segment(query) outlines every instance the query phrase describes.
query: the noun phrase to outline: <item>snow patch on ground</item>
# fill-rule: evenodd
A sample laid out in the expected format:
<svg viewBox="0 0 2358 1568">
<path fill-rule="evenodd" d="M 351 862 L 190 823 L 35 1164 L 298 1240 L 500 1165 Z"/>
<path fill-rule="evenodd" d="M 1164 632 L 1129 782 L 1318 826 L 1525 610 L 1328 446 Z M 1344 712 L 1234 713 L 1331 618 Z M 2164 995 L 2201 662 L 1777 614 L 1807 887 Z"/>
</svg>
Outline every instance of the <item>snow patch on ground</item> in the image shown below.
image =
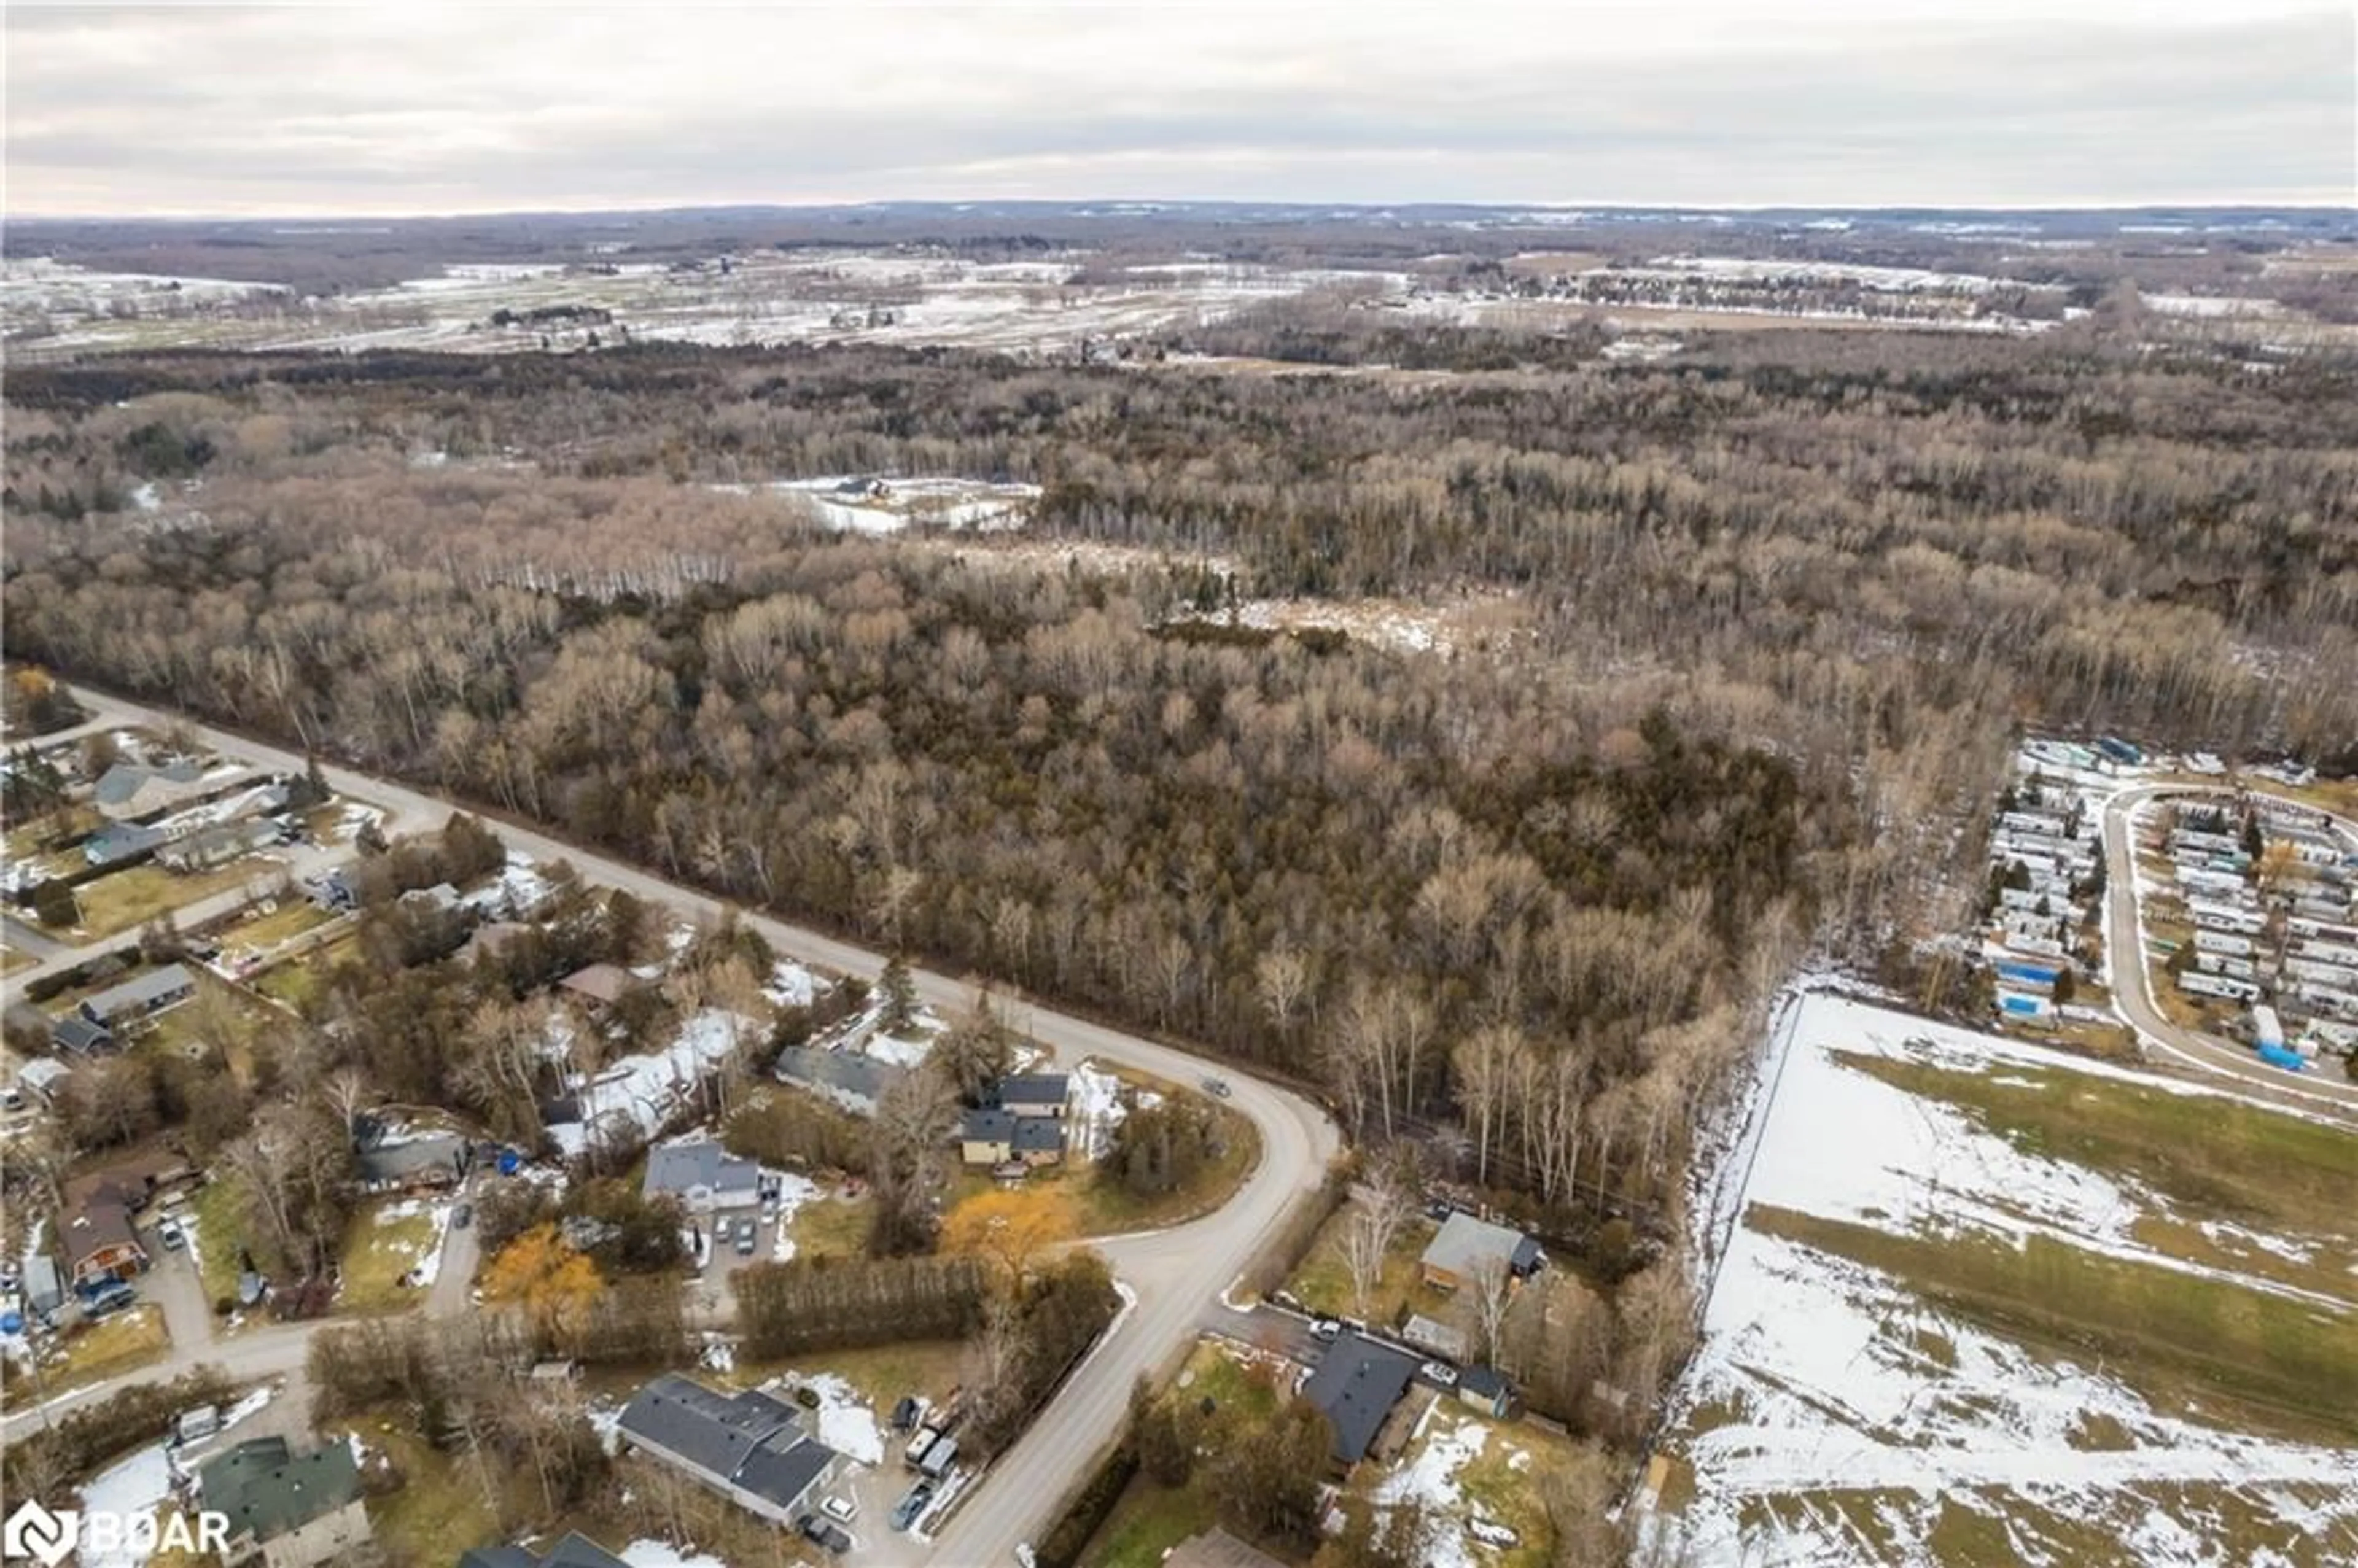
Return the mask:
<svg viewBox="0 0 2358 1568">
<path fill-rule="evenodd" d="M 174 1468 L 166 1444 L 159 1443 L 139 1450 L 101 1472 L 83 1487 L 81 1507 L 84 1513 L 111 1513 L 124 1520 L 151 1514 L 172 1496 Z M 149 1550 L 125 1542 L 108 1552 L 84 1548 L 77 1559 L 86 1568 L 142 1568 L 151 1556 Z"/>
<path fill-rule="evenodd" d="M 820 1442 L 859 1462 L 872 1465 L 883 1462 L 883 1440 L 872 1410 L 847 1382 L 831 1373 L 795 1378 L 819 1398 L 817 1436 Z"/>
<path fill-rule="evenodd" d="M 444 1243 L 454 1206 L 450 1203 L 407 1198 L 382 1206 L 376 1211 L 373 1221 L 379 1227 L 423 1215 L 431 1220 L 431 1227 L 425 1239 L 416 1246 L 405 1271 L 411 1283 L 419 1290 L 431 1286 L 438 1275 Z"/>
<path fill-rule="evenodd" d="M 815 1000 L 817 989 L 817 979 L 807 968 L 790 960 L 780 960 L 775 966 L 769 982 L 763 989 L 763 995 L 774 1005 L 784 1007 L 807 1007 Z"/>
<path fill-rule="evenodd" d="M 1379 1505 L 1416 1501 L 1426 1510 L 1425 1562 L 1436 1568 L 1475 1568 L 1475 1554 L 1465 1528 L 1472 1514 L 1456 1476 L 1483 1452 L 1489 1435 L 1487 1428 L 1471 1420 L 1459 1420 L 1455 1425 L 1440 1427 L 1426 1438 L 1412 1462 L 1386 1476 L 1374 1490 L 1373 1498 Z"/>
<path fill-rule="evenodd" d="M 2045 1509 L 2103 1525 L 2123 1510 L 2148 1519 L 2139 1559 L 2158 1565 L 2206 1563 L 2199 1499 L 2172 1516 L 2169 1504 L 2147 1501 L 2177 1483 L 2236 1487 L 2246 1505 L 2289 1520 L 2299 1504 L 2268 1489 L 2297 1483 L 2336 1489 L 2343 1519 L 2358 1509 L 2358 1467 L 2350 1453 L 2258 1438 L 2166 1415 L 2105 1372 L 2044 1356 L 1945 1315 L 1891 1276 L 1733 1222 L 1704 1311 L 1704 1342 L 1674 1397 L 1672 1431 L 1707 1406 L 1714 1418 L 1669 1445 L 1694 1467 L 1695 1502 L 1669 1529 L 1702 1563 L 1855 1561 L 1858 1545 L 1835 1509 L 1786 1509 L 1766 1536 L 1742 1521 L 1764 1501 L 1836 1489 L 1914 1495 L 1878 1509 L 1898 1563 L 1931 1562 L 1927 1541 L 1943 1505 L 2005 1508 L 1973 1488 L 1994 1488 Z M 1783 1055 L 1763 1069 L 1771 1090 L 1752 1146 L 1734 1149 L 1720 1213 L 1727 1220 L 1759 1204 L 1903 1233 L 1963 1228 L 2017 1238 L 2038 1231 L 2083 1249 L 2268 1288 L 2265 1281 L 2169 1260 L 2136 1243 L 2129 1227 L 2158 1201 L 2125 1180 L 2022 1152 L 1942 1104 L 1908 1095 L 1833 1059 L 1838 1052 L 1980 1070 L 2020 1064 L 2127 1080 L 2176 1093 L 2205 1091 L 1823 994 L 1804 997 L 1779 1020 Z M 2084 1448 L 2074 1438 L 2100 1417 L 2129 1434 L 2126 1447 Z"/>
<path fill-rule="evenodd" d="M 790 1234 L 795 1214 L 803 1205 L 821 1195 L 819 1186 L 808 1178 L 793 1173 L 765 1173 L 769 1179 L 778 1184 L 778 1212 L 773 1247 L 774 1261 L 788 1262 L 795 1256 L 796 1244 Z"/>
<path fill-rule="evenodd" d="M 709 1553 L 694 1552 L 654 1540 L 637 1540 L 628 1544 L 618 1553 L 631 1568 L 730 1568 L 724 1560 Z"/>
<path fill-rule="evenodd" d="M 548 1132 L 570 1156 L 581 1153 L 593 1129 L 606 1128 L 616 1137 L 631 1141 L 650 1141 L 672 1115 L 684 1107 L 698 1083 L 742 1043 L 757 1037 L 761 1028 L 754 1021 L 712 1007 L 690 1015 L 664 1051 L 619 1058 L 586 1084 L 579 1084 L 584 1122 L 551 1126 Z"/>
<path fill-rule="evenodd" d="M 1102 1159 L 1111 1148 L 1114 1133 L 1128 1113 L 1120 1099 L 1121 1081 L 1113 1075 L 1085 1060 L 1071 1074 L 1072 1086 L 1070 1116 L 1082 1133 L 1089 1159 Z"/>
</svg>

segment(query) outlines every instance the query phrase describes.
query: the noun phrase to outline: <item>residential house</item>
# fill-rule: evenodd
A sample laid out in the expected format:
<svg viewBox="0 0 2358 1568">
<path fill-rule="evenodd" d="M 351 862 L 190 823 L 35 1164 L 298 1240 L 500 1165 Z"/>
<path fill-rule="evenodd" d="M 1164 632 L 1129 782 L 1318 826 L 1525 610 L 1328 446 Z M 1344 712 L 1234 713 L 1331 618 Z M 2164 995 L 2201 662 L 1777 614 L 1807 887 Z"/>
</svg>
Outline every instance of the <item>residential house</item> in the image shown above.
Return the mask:
<svg viewBox="0 0 2358 1568">
<path fill-rule="evenodd" d="M 222 1554 L 223 1568 L 233 1568 L 257 1558 L 268 1568 L 317 1568 L 342 1562 L 371 1538 L 358 1466 L 350 1444 L 334 1441 L 305 1454 L 297 1454 L 284 1437 L 269 1436 L 243 1441 L 200 1466 L 197 1487 L 204 1508 L 227 1517 L 228 1544 Z"/>
<path fill-rule="evenodd" d="M 159 849 L 156 859 L 168 870 L 186 874 L 224 865 L 264 849 L 285 842 L 286 827 L 272 818 L 254 818 L 206 827 Z"/>
<path fill-rule="evenodd" d="M 169 841 L 169 836 L 157 827 L 134 823 L 109 823 L 85 838 L 81 846 L 84 860 L 90 867 L 111 869 L 127 865 L 155 853 Z"/>
<path fill-rule="evenodd" d="M 698 1141 L 658 1146 L 650 1151 L 642 1191 L 648 1199 L 667 1195 L 677 1199 L 689 1213 L 700 1215 L 757 1206 L 760 1198 L 759 1166 L 753 1162 L 733 1156 L 715 1141 Z"/>
<path fill-rule="evenodd" d="M 437 1130 L 390 1135 L 372 1124 L 364 1123 L 356 1143 L 356 1164 L 361 1182 L 372 1190 L 413 1190 L 450 1186 L 463 1179 L 471 1164 L 472 1150 L 468 1140 L 454 1132 Z"/>
<path fill-rule="evenodd" d="M 194 762 L 183 761 L 157 768 L 133 762 L 116 762 L 93 785 L 92 805 L 108 821 L 124 822 L 157 815 L 193 801 L 207 792 L 205 770 Z"/>
<path fill-rule="evenodd" d="M 1070 1078 L 1062 1073 L 1009 1076 L 986 1087 L 982 1098 L 983 1106 L 1026 1117 L 1063 1118 L 1067 1112 Z"/>
<path fill-rule="evenodd" d="M 150 1016 L 193 998 L 197 986 L 196 978 L 185 966 L 177 963 L 135 976 L 130 979 L 82 1000 L 79 1011 L 88 1022 L 111 1028 Z"/>
<path fill-rule="evenodd" d="M 806 1412 L 756 1390 L 724 1395 L 675 1374 L 667 1374 L 644 1386 L 623 1409 L 617 1427 L 625 1441 L 657 1460 L 671 1465 L 754 1513 L 780 1524 L 791 1524 L 804 1509 L 803 1504 L 835 1475 L 842 1456 L 806 1433 Z"/>
<path fill-rule="evenodd" d="M 149 1259 L 132 1222 L 132 1207 L 107 1188 L 103 1195 L 94 1195 L 68 1211 L 70 1217 L 61 1224 L 59 1238 L 75 1289 L 92 1288 L 110 1281 L 132 1279 L 148 1267 Z"/>
<path fill-rule="evenodd" d="M 457 1560 L 456 1568 L 629 1568 L 627 1562 L 578 1532 L 569 1532 L 542 1552 L 521 1545 L 503 1544 L 467 1550 Z"/>
<path fill-rule="evenodd" d="M 968 1111 L 958 1131 L 962 1157 L 966 1164 L 997 1166 L 1019 1162 L 1029 1166 L 1055 1163 L 1063 1160 L 1065 1130 L 1060 1119 L 1044 1116 L 1023 1116 L 1006 1109 L 984 1108 Z"/>
<path fill-rule="evenodd" d="M 1172 1548 L 1163 1559 L 1163 1568 L 1284 1568 L 1284 1563 L 1217 1527 L 1187 1539 Z"/>
<path fill-rule="evenodd" d="M 1483 1268 L 1494 1264 L 1504 1269 L 1509 1280 L 1519 1284 L 1536 1271 L 1545 1260 L 1536 1241 L 1516 1231 L 1462 1211 L 1453 1211 L 1420 1260 L 1425 1283 L 1453 1292 L 1476 1282 Z"/>
<path fill-rule="evenodd" d="M 1333 1433 L 1332 1459 L 1346 1469 L 1368 1455 L 1393 1410 L 1412 1382 L 1419 1363 L 1407 1352 L 1353 1333 L 1342 1336 L 1325 1353 L 1299 1393 L 1327 1415 Z"/>
<path fill-rule="evenodd" d="M 114 1033 L 103 1024 L 94 1022 L 79 1013 L 69 1013 L 55 1020 L 50 1030 L 50 1041 L 59 1050 L 81 1056 L 87 1056 L 114 1049 L 117 1043 Z"/>
<path fill-rule="evenodd" d="M 558 983 L 560 989 L 597 1008 L 611 1007 L 639 983 L 628 971 L 616 965 L 601 962 L 590 965 L 563 978 Z"/>
<path fill-rule="evenodd" d="M 848 1050 L 833 1051 L 806 1046 L 790 1046 L 781 1051 L 774 1070 L 779 1080 L 826 1099 L 856 1115 L 873 1116 L 884 1092 L 908 1070 L 892 1063 Z"/>
</svg>

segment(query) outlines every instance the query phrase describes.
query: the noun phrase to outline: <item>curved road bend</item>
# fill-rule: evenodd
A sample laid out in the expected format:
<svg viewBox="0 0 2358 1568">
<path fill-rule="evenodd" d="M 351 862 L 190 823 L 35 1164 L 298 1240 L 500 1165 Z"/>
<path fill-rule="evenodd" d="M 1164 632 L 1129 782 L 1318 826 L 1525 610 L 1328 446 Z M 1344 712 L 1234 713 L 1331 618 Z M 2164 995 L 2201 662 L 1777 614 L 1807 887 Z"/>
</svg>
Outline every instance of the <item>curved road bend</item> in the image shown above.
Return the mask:
<svg viewBox="0 0 2358 1568">
<path fill-rule="evenodd" d="M 2175 795 L 2233 797 L 2234 790 L 2173 784 L 2132 786 L 2114 796 L 2106 805 L 2102 824 L 2107 865 L 2107 950 L 2113 958 L 2114 999 L 2118 1009 L 2138 1033 L 2172 1055 L 2211 1073 L 2236 1077 L 2281 1097 L 2294 1097 L 2358 1110 L 2358 1084 L 2320 1072 L 2294 1076 L 2259 1062 L 2250 1051 L 2171 1022 L 2154 1000 L 2138 903 L 2133 820 L 2137 811 L 2156 799 Z M 2358 827 L 2338 818 L 2344 830 L 2358 836 Z"/>
<path fill-rule="evenodd" d="M 1108 1240 L 1100 1249 L 1138 1301 L 1027 1432 L 966 1498 L 932 1548 L 872 1526 L 863 1535 L 861 1559 L 888 1564 L 1012 1565 L 1015 1544 L 1034 1539 L 1059 1501 L 1119 1430 L 1134 1378 L 1164 1364 L 1196 1336 L 1197 1324 L 1278 1229 L 1298 1195 L 1316 1187 L 1341 1142 L 1337 1130 L 1320 1108 L 1300 1095 L 1238 1074 L 1228 1105 L 1252 1121 L 1261 1140 L 1261 1161 L 1229 1203 L 1216 1213 L 1164 1232 Z M 1094 1056 L 1185 1084 L 1201 1073 L 1204 1065 L 1182 1051 L 1026 1002 L 1022 1027 L 1067 1065 Z M 568 860 L 584 876 L 700 920 L 719 917 L 720 902 L 643 871 L 502 820 L 492 824 L 507 845 L 542 860 Z M 388 811 L 387 833 L 432 827 L 459 807 L 396 783 L 333 765 L 322 769 L 330 787 Z M 884 959 L 871 950 L 768 917 L 741 911 L 741 919 L 786 957 L 844 973 L 873 976 Z M 276 771 L 301 772 L 302 756 L 152 709 L 77 689 L 77 696 L 100 715 L 143 724 L 182 723 L 209 746 Z M 292 1351 L 274 1329 L 226 1341 L 191 1358 L 219 1361 L 239 1376 L 257 1376 L 300 1364 L 308 1327 L 290 1330 Z M 913 973 L 919 998 L 937 1007 L 964 1006 L 966 987 L 946 976 L 918 969 Z M 170 1362 L 143 1376 L 168 1376 Z"/>
</svg>

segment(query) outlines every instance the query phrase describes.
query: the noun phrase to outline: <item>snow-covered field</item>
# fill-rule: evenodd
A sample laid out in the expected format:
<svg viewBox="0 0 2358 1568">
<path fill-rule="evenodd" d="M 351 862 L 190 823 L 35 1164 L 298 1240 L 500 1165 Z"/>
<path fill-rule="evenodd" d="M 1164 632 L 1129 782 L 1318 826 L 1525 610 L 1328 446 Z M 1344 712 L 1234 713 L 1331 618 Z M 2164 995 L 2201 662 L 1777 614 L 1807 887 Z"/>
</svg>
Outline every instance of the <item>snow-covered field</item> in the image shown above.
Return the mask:
<svg viewBox="0 0 2358 1568">
<path fill-rule="evenodd" d="M 680 271 L 644 265 L 557 267 L 528 264 L 451 265 L 436 276 L 339 297 L 298 299 L 254 286 L 98 274 L 43 259 L 8 262 L 0 273 L 0 325 L 14 351 L 46 357 L 90 349 L 183 346 L 291 350 L 421 349 L 490 353 L 650 339 L 737 346 L 833 341 L 955 346 L 1068 357 L 1119 339 L 1189 329 L 1256 304 L 1324 288 L 1398 288 L 1400 276 L 1222 263 L 1195 268 L 1136 267 L 1079 286 L 1069 281 L 1087 257 L 996 265 L 928 253 L 817 251 L 719 258 Z"/>
<path fill-rule="evenodd" d="M 762 492 L 792 498 L 812 508 L 822 524 L 834 532 L 882 536 L 903 532 L 913 525 L 985 533 L 1022 528 L 1028 521 L 1041 492 L 1037 485 L 937 477 L 875 481 L 864 476 L 836 476 L 814 479 L 773 481 L 760 486 L 718 484 L 712 488 L 738 494 Z"/>
<path fill-rule="evenodd" d="M 2036 1068 L 2133 1080 L 2176 1094 L 2206 1092 L 1823 994 L 1797 1003 L 1756 1147 L 1735 1156 L 1727 1195 L 1747 1217 L 1734 1227 L 1709 1290 L 1702 1347 L 1677 1390 L 1666 1453 L 1692 1469 L 1692 1500 L 1661 1524 L 1707 1564 L 1960 1562 L 1934 1539 L 1975 1514 L 2010 1542 L 2010 1562 L 2068 1563 L 2050 1543 L 2073 1530 L 2096 1529 L 2132 1544 L 2138 1563 L 2298 1563 L 2300 1556 L 2238 1555 L 2214 1539 L 2222 1513 L 2331 1541 L 2358 1554 L 2358 1452 L 2256 1437 L 2158 1409 L 2114 1371 L 2035 1350 L 1936 1308 L 1898 1277 L 1758 1227 L 1757 1206 L 1905 1235 L 2044 1237 L 2083 1249 L 2288 1295 L 2318 1309 L 2320 1332 L 2358 1332 L 2350 1302 L 2170 1258 L 2138 1240 L 2131 1227 L 2169 1205 L 2130 1179 L 2024 1150 L 1984 1130 L 1955 1107 L 1911 1094 L 1837 1060 L 1835 1053 L 2003 1075 Z M 2299 1242 L 2260 1236 L 2257 1245 L 2306 1257 Z"/>
</svg>

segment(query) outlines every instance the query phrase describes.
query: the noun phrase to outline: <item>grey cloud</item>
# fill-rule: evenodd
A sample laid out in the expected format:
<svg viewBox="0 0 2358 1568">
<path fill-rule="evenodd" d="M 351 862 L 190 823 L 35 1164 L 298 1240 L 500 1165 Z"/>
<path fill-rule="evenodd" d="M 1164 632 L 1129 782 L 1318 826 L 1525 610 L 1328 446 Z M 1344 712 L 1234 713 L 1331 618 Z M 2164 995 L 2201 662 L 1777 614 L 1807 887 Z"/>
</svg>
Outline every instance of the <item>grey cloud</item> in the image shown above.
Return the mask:
<svg viewBox="0 0 2358 1568">
<path fill-rule="evenodd" d="M 1355 40 L 1296 29 L 1255 50 L 1229 38 L 1188 38 L 1170 60 L 1123 58 L 1130 13 L 994 13 L 963 65 L 955 38 L 912 38 L 903 58 L 766 39 L 736 60 L 699 13 L 632 57 L 610 16 L 503 11 L 417 18 L 390 8 L 366 13 L 8 13 L 8 176 L 19 211 L 401 211 L 983 195 L 1855 203 L 2351 200 L 2358 140 L 2350 15 L 2276 16 L 2200 30 L 2060 22 L 1863 30 L 1854 43 L 1639 49 L 1603 67 L 1579 40 L 1540 31 L 1523 49 L 1455 37 L 1429 71 L 1392 37 Z M 708 79 L 665 74 L 701 48 L 713 50 Z M 161 57 L 172 69 L 125 70 L 121 61 Z"/>
</svg>

